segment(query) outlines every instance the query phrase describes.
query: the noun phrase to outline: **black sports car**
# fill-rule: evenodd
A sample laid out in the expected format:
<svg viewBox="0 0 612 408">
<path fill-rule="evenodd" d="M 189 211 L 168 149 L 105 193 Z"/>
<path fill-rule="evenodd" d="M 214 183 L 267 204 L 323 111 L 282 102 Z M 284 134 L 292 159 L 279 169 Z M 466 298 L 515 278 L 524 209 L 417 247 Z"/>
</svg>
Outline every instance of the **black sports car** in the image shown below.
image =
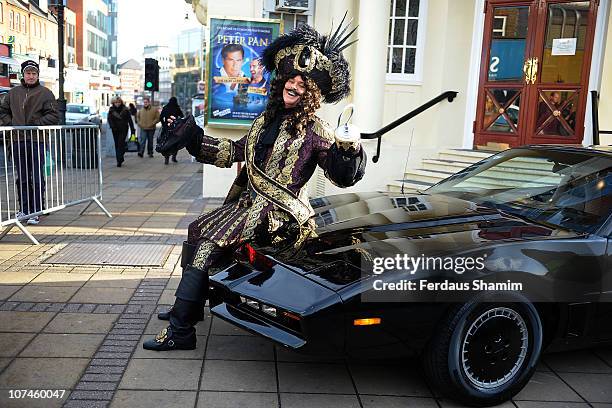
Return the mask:
<svg viewBox="0 0 612 408">
<path fill-rule="evenodd" d="M 612 149 L 563 146 L 528 146 L 502 152 L 469 167 L 425 191 L 408 190 L 402 194 L 357 193 L 318 198 L 311 201 L 316 212 L 317 236 L 309 238 L 298 252 L 246 245 L 238 250 L 235 263 L 211 277 L 211 314 L 296 351 L 349 356 L 394 357 L 404 354 L 421 356 L 426 374 L 433 385 L 449 397 L 474 406 L 494 405 L 510 398 L 528 382 L 543 351 L 579 348 L 612 341 Z"/>
</svg>

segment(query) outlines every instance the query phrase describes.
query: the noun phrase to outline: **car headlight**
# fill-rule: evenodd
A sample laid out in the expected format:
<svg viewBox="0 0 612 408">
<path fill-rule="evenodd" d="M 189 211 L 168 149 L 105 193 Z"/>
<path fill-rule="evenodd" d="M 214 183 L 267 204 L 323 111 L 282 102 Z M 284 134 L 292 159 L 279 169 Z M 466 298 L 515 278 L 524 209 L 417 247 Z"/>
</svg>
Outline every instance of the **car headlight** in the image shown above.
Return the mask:
<svg viewBox="0 0 612 408">
<path fill-rule="evenodd" d="M 261 306 L 262 313 L 263 312 L 273 317 L 277 317 L 277 309 L 274 307 L 263 304 Z"/>
<path fill-rule="evenodd" d="M 259 310 L 260 309 L 260 305 L 259 302 L 250 299 L 246 299 L 246 301 L 245 303 L 248 307 Z"/>
</svg>

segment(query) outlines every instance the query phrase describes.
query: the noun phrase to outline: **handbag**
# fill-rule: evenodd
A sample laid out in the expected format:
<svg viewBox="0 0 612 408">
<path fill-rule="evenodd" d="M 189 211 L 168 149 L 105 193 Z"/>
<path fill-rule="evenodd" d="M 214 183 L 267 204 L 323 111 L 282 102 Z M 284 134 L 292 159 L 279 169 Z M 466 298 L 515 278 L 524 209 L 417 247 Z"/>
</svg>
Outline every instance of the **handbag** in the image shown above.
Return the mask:
<svg viewBox="0 0 612 408">
<path fill-rule="evenodd" d="M 138 152 L 139 150 L 140 144 L 135 134 L 131 134 L 127 141 L 126 146 L 126 151 L 129 152 Z"/>
</svg>

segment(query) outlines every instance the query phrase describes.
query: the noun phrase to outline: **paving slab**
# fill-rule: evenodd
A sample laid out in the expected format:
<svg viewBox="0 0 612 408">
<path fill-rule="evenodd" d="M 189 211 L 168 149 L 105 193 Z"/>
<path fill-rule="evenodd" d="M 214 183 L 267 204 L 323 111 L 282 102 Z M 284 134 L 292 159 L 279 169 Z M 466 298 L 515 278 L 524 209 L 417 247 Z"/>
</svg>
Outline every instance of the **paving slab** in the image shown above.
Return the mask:
<svg viewBox="0 0 612 408">
<path fill-rule="evenodd" d="M 608 403 L 612 403 L 612 374 L 599 374 L 577 373 L 558 373 L 564 381 L 565 381 L 584 398 L 589 402 Z"/>
<path fill-rule="evenodd" d="M 170 407 L 193 408 L 195 404 L 197 393 L 188 391 L 152 391 L 118 390 L 109 408 L 140 408 L 163 407 Z M 209 408 L 217 407 L 213 405 L 208 405 Z"/>
<path fill-rule="evenodd" d="M 5 272 L 7 271 L 0 272 L 0 283 L 8 285 L 23 285 L 30 282 L 32 280 L 39 274 L 25 270 L 18 272 Z"/>
<path fill-rule="evenodd" d="M 71 333 L 100 334 L 105 334 L 109 332 L 113 326 L 119 315 L 117 314 L 67 313 L 59 313 L 48 325 L 43 331 L 49 333 Z"/>
<path fill-rule="evenodd" d="M 130 361 L 119 387 L 121 389 L 174 390 L 197 390 L 202 363 L 201 359 L 193 360 L 148 359 L 134 359 Z"/>
<path fill-rule="evenodd" d="M 0 333 L 0 343 L 3 347 L 0 347 L 0 357 L 12 357 L 17 356 L 30 341 L 34 338 L 35 334 L 33 333 Z"/>
<path fill-rule="evenodd" d="M 361 395 L 360 397 L 364 408 L 378 408 L 382 407 L 389 408 L 433 408 L 438 407 L 435 399 L 431 398 L 402 397 L 386 396 L 381 396 Z M 511 403 L 510 407 L 514 407 Z"/>
<path fill-rule="evenodd" d="M 74 303 L 88 303 L 111 304 L 127 304 L 134 290 L 130 288 L 125 288 L 121 287 L 117 288 L 105 287 L 83 287 L 77 292 L 71 300 Z"/>
<path fill-rule="evenodd" d="M 281 406 L 284 408 L 309 408 L 313 407 L 322 408 L 360 408 L 359 400 L 356 395 L 340 395 L 318 394 L 298 394 L 300 393 L 291 394 L 281 393 L 280 397 L 281 401 Z"/>
<path fill-rule="evenodd" d="M 204 370 L 201 387 L 201 390 L 210 391 L 240 391 L 263 392 L 277 392 L 275 365 L 271 362 L 237 361 L 207 360 L 204 366 Z"/>
<path fill-rule="evenodd" d="M 281 392 L 313 393 L 350 394 L 355 392 L 348 370 L 345 365 L 329 364 L 307 363 L 278 363 L 279 388 Z"/>
<path fill-rule="evenodd" d="M 162 293 L 162 294 L 158 302 L 158 304 L 163 305 L 173 305 L 175 301 L 175 289 L 165 289 Z"/>
<path fill-rule="evenodd" d="M 88 334 L 40 334 L 20 353 L 20 357 L 85 357 L 89 358 L 93 356 L 104 338 L 104 335 Z"/>
<path fill-rule="evenodd" d="M 598 357 L 604 361 L 608 366 L 612 367 L 612 347 L 606 347 L 604 348 L 598 348 L 593 350 L 593 353 Z"/>
<path fill-rule="evenodd" d="M 0 284 L 0 301 L 5 300 L 9 298 L 23 286 L 17 286 Z"/>
<path fill-rule="evenodd" d="M 225 336 L 213 335 L 209 337 L 209 342 L 206 357 L 208 359 L 233 360 L 249 360 L 274 361 L 274 355 L 273 344 L 269 341 L 260 337 L 250 336 Z"/>
<path fill-rule="evenodd" d="M 393 364 L 350 364 L 349 367 L 359 394 L 388 395 L 422 397 L 428 397 L 432 396 L 424 380 L 424 375 L 420 370 L 419 362 L 413 361 L 401 365 Z"/>
<path fill-rule="evenodd" d="M 63 273 L 43 272 L 36 277 L 31 283 L 35 285 L 50 286 L 74 286 L 79 287 L 86 283 L 93 274 L 91 273 Z"/>
<path fill-rule="evenodd" d="M 23 332 L 36 333 L 42 330 L 45 325 L 56 315 L 52 312 L 29 312 L 7 311 L 0 311 L 0 329 L 4 332 Z"/>
<path fill-rule="evenodd" d="M 278 406 L 278 397 L 276 393 L 263 393 L 241 392 L 215 392 L 205 391 L 199 393 L 197 408 L 234 408 L 238 407 L 259 408 L 270 408 Z M 314 407 L 315 405 L 310 406 Z"/>
<path fill-rule="evenodd" d="M 211 335 L 237 335 L 252 336 L 252 334 L 229 323 L 219 318 L 213 317 L 212 320 Z"/>
<path fill-rule="evenodd" d="M 84 358 L 16 358 L 0 375 L 0 389 L 71 389 L 77 382 L 88 363 L 90 359 Z"/>
<path fill-rule="evenodd" d="M 609 365 L 590 350 L 581 350 L 572 352 L 550 354 L 543 357 L 546 364 L 556 372 L 593 373 L 605 373 L 612 374 L 612 366 Z"/>
<path fill-rule="evenodd" d="M 75 293 L 78 289 L 78 287 L 59 287 L 43 286 L 30 284 L 25 286 L 8 299 L 11 301 L 26 302 L 67 302 Z"/>
<path fill-rule="evenodd" d="M 523 400 L 534 401 L 554 401 L 577 402 L 584 402 L 584 400 L 558 377 L 554 373 L 536 372 L 535 373 L 523 390 L 518 393 L 513 399 L 517 401 Z"/>
<path fill-rule="evenodd" d="M 93 275 L 89 281 L 85 283 L 84 288 L 137 288 L 141 280 L 146 275 L 145 271 L 137 275 L 138 272 L 127 274 L 123 273 L 119 274 L 104 273 L 98 272 Z"/>
<path fill-rule="evenodd" d="M 313 363 L 336 364 L 345 364 L 346 360 L 343 358 L 335 358 L 315 356 L 297 352 L 287 348 L 276 345 L 278 346 L 275 346 L 276 350 L 276 357 L 277 361 L 282 362 L 308 362 Z"/>
<path fill-rule="evenodd" d="M 12 358 L 0 358 L 0 372 L 6 368 L 12 360 Z"/>
</svg>

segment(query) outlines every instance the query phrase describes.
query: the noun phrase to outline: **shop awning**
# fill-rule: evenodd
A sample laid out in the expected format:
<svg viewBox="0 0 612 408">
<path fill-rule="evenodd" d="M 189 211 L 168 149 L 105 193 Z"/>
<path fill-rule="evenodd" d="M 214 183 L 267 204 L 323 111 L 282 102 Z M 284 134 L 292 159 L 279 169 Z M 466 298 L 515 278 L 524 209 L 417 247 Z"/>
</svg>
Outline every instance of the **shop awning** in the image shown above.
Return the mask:
<svg viewBox="0 0 612 408">
<path fill-rule="evenodd" d="M 5 64 L 16 66 L 20 66 L 20 63 L 16 60 L 12 58 L 4 56 L 0 56 L 0 63 Z"/>
</svg>

